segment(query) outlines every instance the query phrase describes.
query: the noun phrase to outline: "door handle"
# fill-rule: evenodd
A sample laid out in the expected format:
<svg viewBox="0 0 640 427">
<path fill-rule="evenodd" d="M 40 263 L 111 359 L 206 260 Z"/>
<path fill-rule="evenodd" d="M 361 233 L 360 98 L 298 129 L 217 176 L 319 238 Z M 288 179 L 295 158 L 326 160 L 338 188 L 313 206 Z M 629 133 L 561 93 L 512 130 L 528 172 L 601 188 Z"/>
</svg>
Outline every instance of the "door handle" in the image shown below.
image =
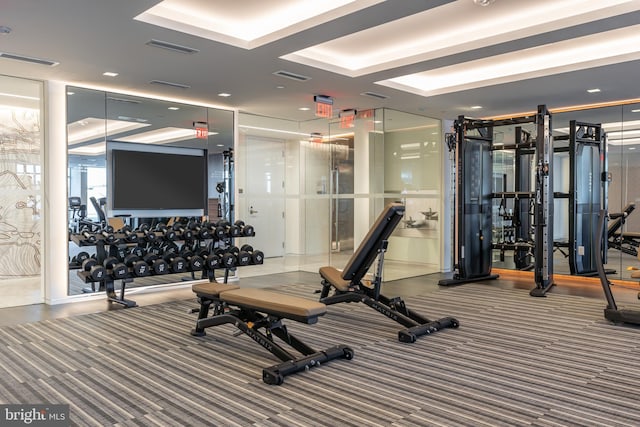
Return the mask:
<svg viewBox="0 0 640 427">
<path fill-rule="evenodd" d="M 253 209 L 253 207 L 250 207 L 249 212 L 252 216 L 252 214 L 257 214 L 258 212 L 258 211 Z"/>
</svg>

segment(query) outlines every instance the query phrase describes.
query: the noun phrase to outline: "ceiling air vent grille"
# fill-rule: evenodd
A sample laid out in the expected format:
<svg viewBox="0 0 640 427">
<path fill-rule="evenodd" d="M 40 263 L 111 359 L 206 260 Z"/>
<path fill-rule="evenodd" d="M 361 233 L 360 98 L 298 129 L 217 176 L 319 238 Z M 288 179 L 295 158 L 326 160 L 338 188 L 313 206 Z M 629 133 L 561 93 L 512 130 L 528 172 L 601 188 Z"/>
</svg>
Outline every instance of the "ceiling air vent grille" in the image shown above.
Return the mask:
<svg viewBox="0 0 640 427">
<path fill-rule="evenodd" d="M 275 75 L 286 78 L 298 81 L 307 81 L 311 79 L 310 77 L 305 76 L 286 71 L 282 70 L 272 73 Z"/>
<path fill-rule="evenodd" d="M 192 54 L 200 51 L 197 49 L 172 43 L 159 40 L 153 39 L 146 43 L 146 45 L 165 49 L 181 53 L 188 54 Z"/>
<path fill-rule="evenodd" d="M 138 104 L 142 103 L 140 101 L 131 99 L 123 98 L 109 96 L 108 95 L 107 100 L 125 103 L 134 104 Z"/>
<path fill-rule="evenodd" d="M 365 93 L 361 93 L 361 95 L 375 98 L 380 99 L 388 99 L 388 96 L 380 94 L 373 92 L 363 92 Z"/>
<path fill-rule="evenodd" d="M 17 60 L 25 62 L 33 63 L 43 65 L 51 66 L 55 66 L 59 64 L 59 62 L 38 58 L 15 54 L 4 52 L 0 52 L 0 57 L 4 58 Z"/>
<path fill-rule="evenodd" d="M 184 89 L 188 89 L 192 86 L 184 84 L 178 83 L 165 81 L 157 80 L 153 80 L 148 83 L 152 84 L 163 85 L 173 87 Z"/>
</svg>

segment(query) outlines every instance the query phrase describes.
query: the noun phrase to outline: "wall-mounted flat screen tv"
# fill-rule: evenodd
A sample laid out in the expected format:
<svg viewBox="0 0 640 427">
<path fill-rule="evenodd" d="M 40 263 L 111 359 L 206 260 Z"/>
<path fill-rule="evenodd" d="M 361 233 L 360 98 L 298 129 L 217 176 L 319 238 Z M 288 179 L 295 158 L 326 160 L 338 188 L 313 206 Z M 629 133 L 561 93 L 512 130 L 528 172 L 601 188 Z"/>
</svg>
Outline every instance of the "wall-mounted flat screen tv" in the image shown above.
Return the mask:
<svg viewBox="0 0 640 427">
<path fill-rule="evenodd" d="M 107 215 L 111 217 L 125 215 L 136 217 L 199 216 L 206 215 L 208 191 L 207 149 L 199 149 L 128 143 L 110 142 L 107 145 Z"/>
</svg>

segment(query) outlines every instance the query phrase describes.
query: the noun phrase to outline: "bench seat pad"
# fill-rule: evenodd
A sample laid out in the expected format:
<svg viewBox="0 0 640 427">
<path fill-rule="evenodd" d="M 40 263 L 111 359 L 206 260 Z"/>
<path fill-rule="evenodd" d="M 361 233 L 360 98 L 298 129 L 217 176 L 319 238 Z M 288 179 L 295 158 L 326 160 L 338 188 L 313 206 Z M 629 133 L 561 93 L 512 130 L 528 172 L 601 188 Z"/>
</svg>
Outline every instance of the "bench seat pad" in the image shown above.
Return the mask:
<svg viewBox="0 0 640 427">
<path fill-rule="evenodd" d="M 237 285 L 212 282 L 206 283 L 200 283 L 192 285 L 192 291 L 199 296 L 211 299 L 218 299 L 221 292 L 238 289 L 241 288 Z"/>
<path fill-rule="evenodd" d="M 350 282 L 342 278 L 342 272 L 334 267 L 330 266 L 320 267 L 319 272 L 322 278 L 326 280 L 339 291 L 344 292 L 349 292 Z"/>
<path fill-rule="evenodd" d="M 629 232 L 627 231 L 623 232 L 617 231 L 616 233 L 615 231 L 615 236 L 619 237 L 622 236 L 623 238 L 640 239 L 640 233 L 636 232 Z"/>
<path fill-rule="evenodd" d="M 264 313 L 271 314 L 308 323 L 308 321 L 326 313 L 326 305 L 313 300 L 292 296 L 257 288 L 241 288 L 239 289 L 226 291 L 220 294 L 220 298 L 229 304 L 251 309 Z"/>
</svg>

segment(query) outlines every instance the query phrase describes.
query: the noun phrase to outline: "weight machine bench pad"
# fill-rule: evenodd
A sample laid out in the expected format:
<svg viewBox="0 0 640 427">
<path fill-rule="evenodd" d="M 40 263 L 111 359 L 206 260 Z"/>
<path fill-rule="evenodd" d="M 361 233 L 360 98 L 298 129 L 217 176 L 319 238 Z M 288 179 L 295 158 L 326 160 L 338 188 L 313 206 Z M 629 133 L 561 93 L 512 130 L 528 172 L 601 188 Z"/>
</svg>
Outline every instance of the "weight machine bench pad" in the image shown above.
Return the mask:
<svg viewBox="0 0 640 427">
<path fill-rule="evenodd" d="M 219 294 L 226 291 L 239 289 L 241 288 L 237 285 L 223 283 L 209 282 L 207 283 L 200 283 L 192 285 L 192 290 L 198 297 L 210 299 L 214 300 L 219 299 Z"/>
<path fill-rule="evenodd" d="M 317 322 L 318 317 L 326 313 L 326 305 L 322 303 L 293 296 L 290 296 L 261 289 L 249 288 L 232 290 L 221 293 L 220 299 L 229 304 L 247 309 L 254 310 L 281 318 L 285 318 L 308 324 L 312 324 Z"/>
<path fill-rule="evenodd" d="M 351 287 L 351 282 L 342 278 L 342 272 L 334 267 L 330 266 L 324 266 L 319 269 L 319 273 L 323 279 L 329 283 L 339 291 L 342 292 L 348 292 Z"/>
</svg>

